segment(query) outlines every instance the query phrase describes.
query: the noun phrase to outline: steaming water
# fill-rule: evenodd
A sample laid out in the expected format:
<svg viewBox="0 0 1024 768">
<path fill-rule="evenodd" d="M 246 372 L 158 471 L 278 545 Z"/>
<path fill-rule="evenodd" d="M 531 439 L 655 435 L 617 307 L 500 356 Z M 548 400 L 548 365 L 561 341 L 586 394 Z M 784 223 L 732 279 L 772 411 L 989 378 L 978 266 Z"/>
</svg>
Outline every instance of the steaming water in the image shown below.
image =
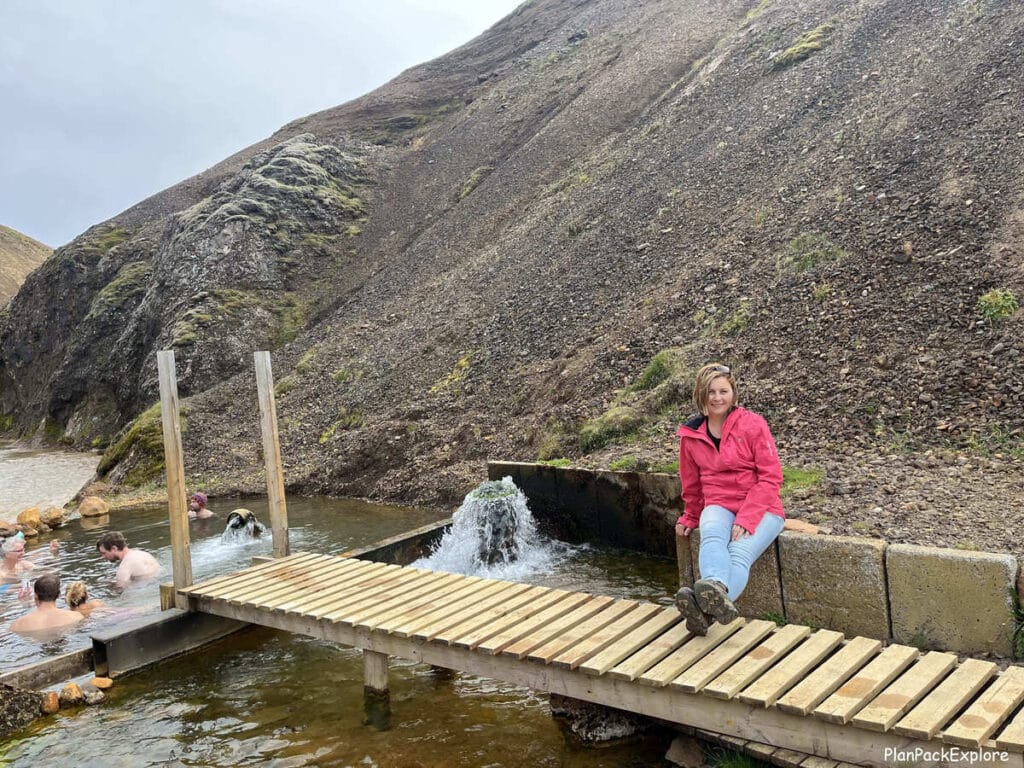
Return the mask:
<svg viewBox="0 0 1024 768">
<path fill-rule="evenodd" d="M 118 680 L 105 704 L 44 718 L 0 745 L 0 765 L 37 768 L 50 765 L 103 766 L 329 766 L 455 768 L 608 768 L 661 766 L 666 744 L 657 738 L 640 744 L 596 750 L 568 743 L 550 715 L 546 695 L 512 685 L 461 674 L 443 675 L 428 667 L 395 659 L 390 670 L 392 729 L 381 731 L 365 725 L 362 699 L 363 669 L 360 653 L 348 647 L 256 627 L 194 653 Z M 44 552 L 51 536 L 62 542 L 57 564 L 64 579 L 83 578 L 93 595 L 109 602 L 112 614 L 95 614 L 59 643 L 43 646 L 7 632 L 9 621 L 29 608 L 8 594 L 0 595 L 0 671 L 87 644 L 87 631 L 135 614 L 157 611 L 158 585 L 154 582 L 118 594 L 112 585 L 114 566 L 97 557 L 93 542 L 106 530 L 122 529 L 131 544 L 152 552 L 170 575 L 169 529 L 164 508 L 116 514 L 100 521 L 78 520 L 30 545 L 32 555 Z M 555 553 L 526 580 L 534 584 L 669 603 L 676 577 L 674 563 L 599 549 L 544 543 Z M 292 550 L 337 554 L 428 523 L 435 513 L 347 500 L 289 498 L 288 505 Z M 238 543 L 220 540 L 229 509 L 243 504 L 265 522 L 269 520 L 265 500 L 212 501 L 217 517 L 190 523 L 194 577 L 200 580 L 247 565 L 253 555 L 270 553 L 271 537 Z"/>
</svg>

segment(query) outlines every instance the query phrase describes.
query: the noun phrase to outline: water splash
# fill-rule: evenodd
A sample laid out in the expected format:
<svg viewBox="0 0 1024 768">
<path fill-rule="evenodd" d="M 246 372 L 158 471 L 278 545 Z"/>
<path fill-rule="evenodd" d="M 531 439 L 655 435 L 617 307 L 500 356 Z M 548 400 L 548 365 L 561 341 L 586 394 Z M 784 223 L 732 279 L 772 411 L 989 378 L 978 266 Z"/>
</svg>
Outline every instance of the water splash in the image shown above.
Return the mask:
<svg viewBox="0 0 1024 768">
<path fill-rule="evenodd" d="M 469 493 L 453 517 L 453 524 L 430 555 L 415 562 L 413 566 L 448 572 L 520 581 L 538 573 L 546 573 L 553 569 L 559 549 L 556 543 L 546 540 L 538 533 L 534 519 L 528 508 L 525 495 L 515 485 L 509 476 L 499 481 L 485 482 Z"/>
<path fill-rule="evenodd" d="M 232 511 L 228 516 L 225 529 L 221 535 L 221 542 L 249 543 L 260 540 L 266 532 L 265 526 L 258 520 L 253 512 L 243 507 Z"/>
</svg>

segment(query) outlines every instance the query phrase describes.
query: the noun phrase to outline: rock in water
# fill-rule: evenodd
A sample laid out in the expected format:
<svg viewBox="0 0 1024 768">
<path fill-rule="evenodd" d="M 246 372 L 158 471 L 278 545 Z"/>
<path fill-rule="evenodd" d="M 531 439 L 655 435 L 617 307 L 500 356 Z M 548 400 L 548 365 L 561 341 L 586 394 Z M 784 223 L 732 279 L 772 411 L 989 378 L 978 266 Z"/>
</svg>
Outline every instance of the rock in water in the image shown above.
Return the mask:
<svg viewBox="0 0 1024 768">
<path fill-rule="evenodd" d="M 5 684 L 0 684 L 0 738 L 4 738 L 31 723 L 42 711 L 43 697 L 40 693 L 21 689 Z"/>
</svg>

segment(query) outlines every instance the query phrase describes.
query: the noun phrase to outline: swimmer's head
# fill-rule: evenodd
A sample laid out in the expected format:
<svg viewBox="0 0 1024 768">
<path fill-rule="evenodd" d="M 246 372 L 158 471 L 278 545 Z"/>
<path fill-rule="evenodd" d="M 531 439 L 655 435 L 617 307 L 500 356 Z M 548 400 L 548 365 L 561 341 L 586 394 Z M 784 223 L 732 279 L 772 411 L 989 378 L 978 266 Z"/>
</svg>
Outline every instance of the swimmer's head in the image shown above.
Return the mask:
<svg viewBox="0 0 1024 768">
<path fill-rule="evenodd" d="M 65 600 L 69 607 L 74 609 L 88 600 L 87 586 L 81 581 L 77 581 L 70 584 L 67 588 L 65 595 Z"/>
</svg>

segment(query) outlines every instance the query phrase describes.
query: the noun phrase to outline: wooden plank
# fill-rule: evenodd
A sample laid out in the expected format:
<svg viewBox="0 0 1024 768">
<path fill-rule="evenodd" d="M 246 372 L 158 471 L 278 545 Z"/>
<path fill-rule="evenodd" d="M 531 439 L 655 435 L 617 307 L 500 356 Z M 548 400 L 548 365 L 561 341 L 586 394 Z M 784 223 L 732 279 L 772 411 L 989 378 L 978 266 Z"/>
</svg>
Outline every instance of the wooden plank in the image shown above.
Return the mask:
<svg viewBox="0 0 1024 768">
<path fill-rule="evenodd" d="M 271 573 L 252 578 L 241 579 L 230 584 L 225 584 L 212 593 L 207 593 L 208 596 L 223 600 L 230 600 L 240 595 L 260 590 L 269 584 L 275 584 L 299 578 L 330 561 L 330 558 L 323 558 L 315 555 L 313 559 L 295 562 L 286 567 Z"/>
<path fill-rule="evenodd" d="M 693 636 L 685 627 L 685 623 L 681 622 L 673 626 L 666 632 L 658 636 L 644 648 L 633 654 L 607 672 L 609 676 L 615 679 L 634 680 L 656 665 L 680 647 Z"/>
<path fill-rule="evenodd" d="M 458 601 L 454 600 L 449 604 L 417 616 L 412 616 L 405 622 L 397 626 L 392 627 L 390 631 L 399 637 L 411 637 L 413 633 L 439 620 L 455 614 L 464 609 L 465 605 L 487 598 L 497 592 L 508 589 L 510 583 L 486 579 L 481 579 L 459 595 Z"/>
<path fill-rule="evenodd" d="M 495 591 L 467 606 L 463 605 L 457 611 L 435 619 L 413 633 L 413 637 L 431 640 L 441 633 L 470 622 L 475 626 L 475 619 L 482 614 L 490 615 L 494 608 L 503 604 L 511 598 L 523 591 L 529 589 L 529 585 L 500 581 L 494 581 Z"/>
<path fill-rule="evenodd" d="M 830 722 L 845 724 L 862 708 L 906 669 L 914 661 L 921 655 L 917 648 L 897 644 L 889 646 L 863 669 L 813 710 L 813 716 Z"/>
<path fill-rule="evenodd" d="M 998 749 L 1019 753 L 1024 752 L 1024 708 L 1014 718 L 997 736 L 995 742 Z"/>
<path fill-rule="evenodd" d="M 673 687 L 677 687 L 689 693 L 697 693 L 732 664 L 776 629 L 775 622 L 760 620 L 748 620 L 745 626 L 723 642 L 711 652 L 692 665 L 670 683 Z"/>
<path fill-rule="evenodd" d="M 476 648 L 489 639 L 523 629 L 523 624 L 563 600 L 572 593 L 556 589 L 547 589 L 545 593 L 535 599 L 516 606 L 506 613 L 501 618 L 465 632 L 449 641 L 453 645 L 466 648 Z M 489 652 L 492 650 L 485 647 L 481 649 Z M 568 613 L 568 607 L 563 611 Z M 509 639 L 509 644 L 515 640 Z"/>
<path fill-rule="evenodd" d="M 849 641 L 835 654 L 782 697 L 778 701 L 776 706 L 783 711 L 795 714 L 805 715 L 826 698 L 877 654 L 883 644 L 880 640 L 858 636 Z"/>
<path fill-rule="evenodd" d="M 551 661 L 553 665 L 574 669 L 590 658 L 596 655 L 638 627 L 663 610 L 661 606 L 651 603 L 643 603 L 623 617 L 589 635 L 586 639 L 560 654 Z"/>
<path fill-rule="evenodd" d="M 621 662 L 636 653 L 669 630 L 683 621 L 681 614 L 675 608 L 658 608 L 660 609 L 647 621 L 578 667 L 588 675 L 603 675 Z"/>
<path fill-rule="evenodd" d="M 377 588 L 358 589 L 345 603 L 337 603 L 329 610 L 325 609 L 317 613 L 322 620 L 352 622 L 356 619 L 376 611 L 377 606 L 405 596 L 408 592 L 416 590 L 438 577 L 436 573 L 428 570 L 405 568 L 399 578 L 391 580 Z"/>
<path fill-rule="evenodd" d="M 494 634 L 492 627 L 505 626 L 509 616 L 521 611 L 536 611 L 538 604 L 550 604 L 552 589 L 541 586 L 535 586 L 513 596 L 497 605 L 493 610 L 436 635 L 433 640 L 451 644 L 460 638 L 481 638 Z"/>
<path fill-rule="evenodd" d="M 752 682 L 780 658 L 811 634 L 811 629 L 807 626 L 793 624 L 780 627 L 760 645 L 749 651 L 745 656 L 707 685 L 702 692 L 707 695 L 722 699 L 730 699 Z"/>
<path fill-rule="evenodd" d="M 521 639 L 502 650 L 502 654 L 522 658 L 526 657 L 528 653 L 551 640 L 556 639 L 566 633 L 577 624 L 586 620 L 603 610 L 614 602 L 613 598 L 601 596 L 588 595 L 589 599 L 570 612 L 538 628 Z"/>
<path fill-rule="evenodd" d="M 231 596 L 227 594 L 221 598 L 234 603 L 248 602 L 268 606 L 275 601 L 279 603 L 294 600 L 296 596 L 318 592 L 331 580 L 344 580 L 356 573 L 364 572 L 365 569 L 355 566 L 350 562 L 329 559 L 303 568 L 301 572 L 289 575 L 285 578 L 268 577 L 262 585 L 256 584 L 248 590 Z"/>
<path fill-rule="evenodd" d="M 187 597 L 177 594 L 178 590 L 191 585 L 193 581 L 189 526 L 184 475 L 184 465 L 181 434 L 180 406 L 176 378 L 175 356 L 173 350 L 159 350 L 157 354 L 163 444 L 172 555 L 172 566 L 176 608 L 187 609 Z"/>
<path fill-rule="evenodd" d="M 966 705 L 996 673 L 997 667 L 995 663 L 966 658 L 953 672 L 892 728 L 894 733 L 924 740 L 931 739 L 949 720 L 952 716 Z"/>
<path fill-rule="evenodd" d="M 215 579 L 211 579 L 179 590 L 184 593 L 197 595 L 201 594 L 215 597 L 217 592 L 225 586 L 243 580 L 259 578 L 275 570 L 292 567 L 293 565 L 315 559 L 319 560 L 329 556 L 316 554 L 312 552 L 301 552 L 278 560 L 271 560 L 239 570 L 221 575 Z"/>
<path fill-rule="evenodd" d="M 591 596 L 584 593 L 564 592 L 559 600 L 525 619 L 517 625 L 505 629 L 476 644 L 476 650 L 494 655 L 501 654 L 507 647 L 519 642 L 533 633 L 568 614 L 589 601 Z"/>
<path fill-rule="evenodd" d="M 543 645 L 527 653 L 527 659 L 549 663 L 556 657 L 575 648 L 596 633 L 636 610 L 639 605 L 636 601 L 621 599 L 611 603 L 597 614 L 569 628 L 557 637 L 550 640 Z"/>
<path fill-rule="evenodd" d="M 279 438 L 270 351 L 255 351 L 254 362 L 266 475 L 266 483 L 272 533 L 273 553 L 275 557 L 283 557 L 289 553 L 288 522 L 280 444 Z"/>
<path fill-rule="evenodd" d="M 770 707 L 795 684 L 843 642 L 844 637 L 842 633 L 831 630 L 822 629 L 815 632 L 778 663 L 738 694 L 737 699 L 753 706 Z"/>
<path fill-rule="evenodd" d="M 413 586 L 426 576 L 429 572 L 416 569 L 400 568 L 395 575 L 383 575 L 378 579 L 372 579 L 364 584 L 356 586 L 343 594 L 339 593 L 334 601 L 317 609 L 314 614 L 321 620 L 336 621 L 354 610 L 358 610 L 367 605 L 372 605 L 375 600 L 387 600 L 399 594 L 406 588 Z M 308 608 L 306 613 L 313 613 Z"/>
<path fill-rule="evenodd" d="M 320 590 L 302 589 L 308 583 L 316 583 L 317 576 L 327 570 L 336 567 L 332 559 L 300 567 L 291 573 L 285 572 L 269 577 L 262 583 L 256 583 L 248 588 L 226 592 L 217 596 L 234 604 L 253 601 L 279 593 L 295 597 L 304 594 L 316 593 Z M 353 581 L 370 569 L 347 567 L 335 582 Z"/>
<path fill-rule="evenodd" d="M 366 568 L 360 573 L 339 581 L 331 588 L 309 591 L 295 595 L 293 600 L 283 604 L 278 608 L 279 612 L 289 615 L 302 615 L 319 618 L 322 613 L 357 598 L 368 590 L 381 588 L 400 578 L 403 572 L 399 566 L 394 565 L 374 564 L 375 567 Z"/>
<path fill-rule="evenodd" d="M 639 681 L 643 684 L 657 687 L 666 686 L 684 671 L 714 649 L 726 639 L 744 627 L 747 622 L 743 619 L 737 619 L 726 625 L 715 623 L 709 627 L 707 635 L 691 637 L 687 642 L 639 677 Z"/>
<path fill-rule="evenodd" d="M 956 655 L 939 652 L 929 652 L 924 656 L 851 719 L 852 724 L 862 728 L 879 732 L 888 731 L 899 719 L 905 713 L 926 695 L 956 665 Z"/>
<path fill-rule="evenodd" d="M 297 555 L 244 570 L 237 573 L 195 586 L 184 592 L 218 598 L 233 590 L 258 584 L 264 583 L 282 573 L 299 568 L 307 568 L 328 561 L 330 557 L 311 553 Z"/>
<path fill-rule="evenodd" d="M 998 679 L 989 686 L 975 702 L 948 728 L 942 733 L 942 741 L 970 748 L 979 748 L 1012 713 L 1024 700 L 1024 667 L 1012 666 L 1002 672 Z"/>
<path fill-rule="evenodd" d="M 401 572 L 401 567 L 392 564 L 374 563 L 343 579 L 334 580 L 331 584 L 317 591 L 297 596 L 294 601 L 280 606 L 279 610 L 289 614 L 299 614 L 311 616 L 319 616 L 320 612 L 367 589 L 393 581 Z"/>
<path fill-rule="evenodd" d="M 390 620 L 407 615 L 410 610 L 426 602 L 435 601 L 441 596 L 456 590 L 466 582 L 466 577 L 458 574 L 444 573 L 436 573 L 437 577 L 401 598 L 397 598 L 391 602 L 381 605 L 375 613 L 360 618 L 354 625 L 372 629 L 376 629 L 386 625 Z"/>
<path fill-rule="evenodd" d="M 388 566 L 378 563 L 363 562 L 356 566 L 345 568 L 340 565 L 344 561 L 339 559 L 339 564 L 324 569 L 319 572 L 316 582 L 292 596 L 292 598 L 278 604 L 276 610 L 287 612 L 296 611 L 303 605 L 307 606 L 326 599 L 344 589 L 351 589 L 362 583 L 379 576 Z M 391 566 L 393 572 L 396 566 Z"/>
<path fill-rule="evenodd" d="M 423 621 L 428 616 L 437 615 L 446 610 L 453 610 L 460 605 L 475 592 L 490 583 L 479 577 L 462 577 L 453 590 L 439 593 L 431 599 L 423 601 L 398 615 L 388 619 L 386 625 L 382 626 L 380 630 L 392 633 L 417 622 Z"/>
</svg>

